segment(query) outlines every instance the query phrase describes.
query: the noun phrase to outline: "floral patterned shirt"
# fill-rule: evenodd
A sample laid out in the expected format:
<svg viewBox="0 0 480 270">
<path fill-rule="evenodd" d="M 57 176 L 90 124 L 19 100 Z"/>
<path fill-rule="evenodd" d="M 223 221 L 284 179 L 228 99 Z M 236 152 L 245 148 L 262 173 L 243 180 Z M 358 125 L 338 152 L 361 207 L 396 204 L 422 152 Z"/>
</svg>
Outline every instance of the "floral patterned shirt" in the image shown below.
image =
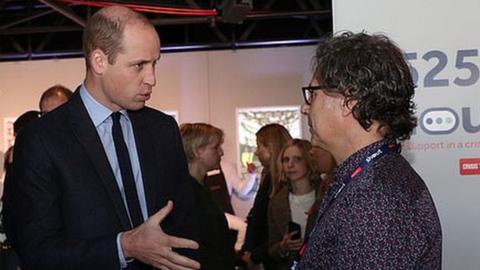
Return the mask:
<svg viewBox="0 0 480 270">
<path fill-rule="evenodd" d="M 350 181 L 330 204 L 335 195 L 341 188 L 344 179 L 348 179 L 364 160 L 386 144 L 386 139 L 365 147 L 351 156 L 336 168 L 333 182 L 320 206 L 318 214 L 320 217 L 313 230 L 305 253 L 296 269 L 441 269 L 442 237 L 439 219 L 435 206 L 427 187 L 421 178 L 401 155 L 393 152 L 382 156 L 372 162 Z"/>
</svg>

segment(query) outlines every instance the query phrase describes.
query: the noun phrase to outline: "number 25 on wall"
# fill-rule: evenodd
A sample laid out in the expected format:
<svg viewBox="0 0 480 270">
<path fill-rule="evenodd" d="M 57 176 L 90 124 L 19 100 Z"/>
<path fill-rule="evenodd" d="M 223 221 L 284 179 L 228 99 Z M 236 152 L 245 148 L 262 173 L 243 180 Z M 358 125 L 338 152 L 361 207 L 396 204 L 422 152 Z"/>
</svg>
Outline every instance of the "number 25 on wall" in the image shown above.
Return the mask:
<svg viewBox="0 0 480 270">
<path fill-rule="evenodd" d="M 478 65 L 473 62 L 474 60 L 478 60 L 478 49 L 466 49 L 464 50 L 458 50 L 455 59 L 455 66 L 457 70 L 461 70 L 461 72 L 470 75 L 465 77 L 456 77 L 452 80 L 445 78 L 440 78 L 439 74 L 444 70 L 448 63 L 448 58 L 445 52 L 438 50 L 427 51 L 422 57 L 422 59 L 428 62 L 433 59 L 437 59 L 437 64 L 432 67 L 426 74 L 423 80 L 423 87 L 442 87 L 449 86 L 451 80 L 455 85 L 464 87 L 473 85 L 478 82 L 480 73 Z M 413 65 L 413 61 L 418 59 L 418 54 L 415 52 L 405 53 L 405 58 L 411 63 L 410 67 L 413 80 L 417 86 L 419 83 L 419 72 Z"/>
</svg>

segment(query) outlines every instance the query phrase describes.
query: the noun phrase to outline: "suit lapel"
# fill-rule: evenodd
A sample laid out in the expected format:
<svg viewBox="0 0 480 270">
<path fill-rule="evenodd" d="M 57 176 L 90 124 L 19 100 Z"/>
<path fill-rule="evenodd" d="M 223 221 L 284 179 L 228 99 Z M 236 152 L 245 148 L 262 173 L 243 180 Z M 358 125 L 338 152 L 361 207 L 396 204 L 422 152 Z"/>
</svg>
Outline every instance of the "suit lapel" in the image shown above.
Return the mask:
<svg viewBox="0 0 480 270">
<path fill-rule="evenodd" d="M 130 225 L 125 207 L 124 206 L 120 191 L 117 184 L 102 143 L 82 101 L 78 89 L 70 101 L 69 111 L 73 132 L 75 136 L 83 147 L 103 184 L 109 197 L 113 204 L 123 229 L 129 229 Z"/>
<path fill-rule="evenodd" d="M 137 148 L 137 152 L 139 159 L 147 206 L 148 214 L 149 216 L 155 213 L 156 209 L 159 209 L 159 205 L 157 205 L 158 199 L 161 195 L 157 193 L 159 189 L 156 185 L 157 183 L 156 179 L 158 179 L 162 169 L 155 165 L 160 158 L 156 154 L 153 141 L 159 138 L 154 138 L 151 133 L 151 127 L 149 127 L 145 115 L 145 110 L 134 111 L 136 112 L 130 111 L 128 113 L 132 122 L 133 130 Z"/>
</svg>

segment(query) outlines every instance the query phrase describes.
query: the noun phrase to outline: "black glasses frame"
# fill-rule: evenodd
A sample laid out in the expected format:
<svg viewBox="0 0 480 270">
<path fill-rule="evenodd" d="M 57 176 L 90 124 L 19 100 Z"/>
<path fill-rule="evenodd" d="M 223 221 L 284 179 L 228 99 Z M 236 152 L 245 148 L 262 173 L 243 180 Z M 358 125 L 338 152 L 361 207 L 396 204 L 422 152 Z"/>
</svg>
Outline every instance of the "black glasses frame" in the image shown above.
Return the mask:
<svg viewBox="0 0 480 270">
<path fill-rule="evenodd" d="M 305 102 L 307 105 L 311 105 L 311 103 L 314 91 L 319 90 L 325 89 L 325 87 L 321 86 L 305 86 L 307 87 L 302 87 L 302 91 Z"/>
</svg>

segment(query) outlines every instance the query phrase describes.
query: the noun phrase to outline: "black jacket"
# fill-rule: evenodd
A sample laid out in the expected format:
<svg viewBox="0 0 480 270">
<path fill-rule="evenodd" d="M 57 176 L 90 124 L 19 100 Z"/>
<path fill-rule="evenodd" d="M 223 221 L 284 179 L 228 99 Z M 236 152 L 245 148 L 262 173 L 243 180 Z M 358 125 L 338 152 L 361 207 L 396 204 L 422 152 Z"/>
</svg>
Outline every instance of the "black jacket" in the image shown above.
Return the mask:
<svg viewBox="0 0 480 270">
<path fill-rule="evenodd" d="M 16 141 L 13 166 L 6 177 L 4 201 L 5 217 L 7 235 L 22 261 L 22 269 L 120 269 L 116 241 L 117 233 L 131 229 L 128 217 L 113 173 L 100 139 L 77 90 L 67 103 L 28 126 L 18 134 Z M 143 179 L 148 212 L 149 216 L 154 214 L 170 200 L 174 201 L 174 209 L 161 225 L 166 233 L 195 240 L 197 227 L 192 226 L 190 215 L 194 204 L 192 190 L 182 189 L 183 183 L 190 181 L 186 162 L 177 125 L 174 119 L 163 113 L 146 107 L 141 110 L 129 113 L 133 128 Z M 129 269 L 143 269 L 152 268 L 138 262 L 130 264 Z"/>
<path fill-rule="evenodd" d="M 268 214 L 269 196 L 271 189 L 271 175 L 268 173 L 264 173 L 263 177 L 255 198 L 254 203 L 247 217 L 247 229 L 244 244 L 242 250 L 245 251 L 251 252 L 251 259 L 256 263 L 263 263 L 266 269 L 267 270 L 275 269 L 274 261 L 268 256 Z"/>
</svg>

